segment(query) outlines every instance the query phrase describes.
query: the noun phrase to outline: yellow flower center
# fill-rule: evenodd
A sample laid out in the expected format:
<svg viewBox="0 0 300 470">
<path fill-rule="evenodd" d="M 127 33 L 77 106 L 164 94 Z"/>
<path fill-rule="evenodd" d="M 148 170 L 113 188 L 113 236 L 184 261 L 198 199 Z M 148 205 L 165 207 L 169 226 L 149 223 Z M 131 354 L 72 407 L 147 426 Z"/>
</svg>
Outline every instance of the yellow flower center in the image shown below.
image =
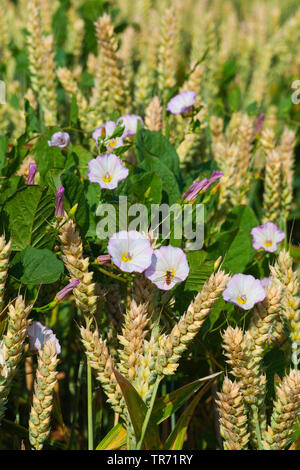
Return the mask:
<svg viewBox="0 0 300 470">
<path fill-rule="evenodd" d="M 103 177 L 102 180 L 106 183 L 107 183 L 111 182 L 112 178 L 112 177 L 107 171 L 106 173 Z"/>
<path fill-rule="evenodd" d="M 121 260 L 125 262 L 129 262 L 132 258 L 128 252 L 126 252 L 121 255 Z"/>
<path fill-rule="evenodd" d="M 266 240 L 264 243 L 265 247 L 269 247 L 272 246 L 273 242 L 270 240 Z"/>
<path fill-rule="evenodd" d="M 112 139 L 111 141 L 110 139 L 109 146 L 113 148 L 114 147 L 117 145 L 117 140 L 116 139 Z"/>
<path fill-rule="evenodd" d="M 239 304 L 243 305 L 247 302 L 247 298 L 246 295 L 242 294 L 244 295 L 239 296 L 237 300 Z"/>
</svg>

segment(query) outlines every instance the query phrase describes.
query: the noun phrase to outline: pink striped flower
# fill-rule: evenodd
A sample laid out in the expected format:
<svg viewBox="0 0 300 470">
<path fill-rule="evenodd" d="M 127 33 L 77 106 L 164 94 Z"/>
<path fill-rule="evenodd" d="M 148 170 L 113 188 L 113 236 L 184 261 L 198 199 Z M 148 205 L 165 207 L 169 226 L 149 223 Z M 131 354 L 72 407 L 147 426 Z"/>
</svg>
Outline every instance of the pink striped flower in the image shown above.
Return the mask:
<svg viewBox="0 0 300 470">
<path fill-rule="evenodd" d="M 101 255 L 97 257 L 97 260 L 100 265 L 103 265 L 109 263 L 111 261 L 111 257 L 108 253 L 107 255 Z"/>
<path fill-rule="evenodd" d="M 203 180 L 199 181 L 197 180 L 193 182 L 193 183 L 188 189 L 182 196 L 182 198 L 189 202 L 193 202 L 201 191 L 204 192 L 208 190 L 214 182 L 215 182 L 219 179 L 225 174 L 223 173 L 218 171 L 214 171 L 209 179 L 205 178 Z"/>
<path fill-rule="evenodd" d="M 59 186 L 57 190 L 56 197 L 56 204 L 55 215 L 56 217 L 63 218 L 64 216 L 64 188 L 63 186 Z"/>
<path fill-rule="evenodd" d="M 74 279 L 67 285 L 56 294 L 56 298 L 61 301 L 66 299 L 68 296 L 73 290 L 76 287 L 80 284 L 80 279 Z"/>
<path fill-rule="evenodd" d="M 37 168 L 37 165 L 34 163 L 30 163 L 29 167 L 29 171 L 27 179 L 27 185 L 34 185 L 34 180 Z"/>
</svg>

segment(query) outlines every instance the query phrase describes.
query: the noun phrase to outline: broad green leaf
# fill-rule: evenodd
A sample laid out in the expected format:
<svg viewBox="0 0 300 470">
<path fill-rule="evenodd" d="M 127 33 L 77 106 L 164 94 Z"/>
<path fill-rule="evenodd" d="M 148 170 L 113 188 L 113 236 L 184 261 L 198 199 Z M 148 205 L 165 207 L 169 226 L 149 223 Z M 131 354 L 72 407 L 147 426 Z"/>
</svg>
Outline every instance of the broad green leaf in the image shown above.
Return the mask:
<svg viewBox="0 0 300 470">
<path fill-rule="evenodd" d="M 48 142 L 56 131 L 57 130 L 53 128 L 52 130 L 48 129 L 45 137 L 39 139 L 37 143 L 34 148 L 34 155 L 40 175 L 42 184 L 45 181 L 47 174 L 50 169 L 60 169 L 62 172 L 65 168 L 66 156 L 66 152 L 56 147 L 49 147 Z"/>
<path fill-rule="evenodd" d="M 143 161 L 140 166 L 144 169 L 149 171 L 154 172 L 161 178 L 162 184 L 162 191 L 166 194 L 168 198 L 168 202 L 170 205 L 176 203 L 180 199 L 181 195 L 179 188 L 178 183 L 174 175 L 170 169 L 161 161 L 157 157 L 152 157 Z"/>
<path fill-rule="evenodd" d="M 78 159 L 78 167 L 83 175 L 86 175 L 88 171 L 88 163 L 93 157 L 93 156 L 90 151 L 89 151 L 80 145 L 76 144 L 72 146 L 72 150 Z"/>
<path fill-rule="evenodd" d="M 218 236 L 215 243 L 208 249 L 210 258 L 216 259 L 222 252 L 224 255 L 222 262 L 224 267 L 225 267 L 232 273 L 243 272 L 247 265 L 252 259 L 255 254 L 255 251 L 252 245 L 253 240 L 250 232 L 252 228 L 258 225 L 258 221 L 254 213 L 250 207 L 246 206 L 238 206 L 229 213 L 227 217 L 226 222 L 222 225 L 221 232 Z"/>
<path fill-rule="evenodd" d="M 175 426 L 164 445 L 164 450 L 181 450 L 183 446 L 184 441 L 187 430 L 189 424 L 196 407 L 202 397 L 215 379 L 211 379 L 197 394 L 194 398 L 190 404 L 185 410 L 180 417 Z"/>
<path fill-rule="evenodd" d="M 25 248 L 25 250 L 16 254 L 11 264 L 10 274 L 18 279 L 23 283 L 27 285 L 31 285 L 50 284 L 56 282 L 60 277 L 64 270 L 64 266 L 61 260 L 60 261 L 54 253 L 47 249 L 40 249 L 29 246 Z"/>
<path fill-rule="evenodd" d="M 6 153 L 8 150 L 8 145 L 9 141 L 8 137 L 1 136 L 0 139 L 0 173 L 6 162 Z"/>
<path fill-rule="evenodd" d="M 130 418 L 134 429 L 136 439 L 137 443 L 140 439 L 143 425 L 146 415 L 147 411 L 147 407 L 143 400 L 132 385 L 124 376 L 114 369 L 114 373 L 117 381 L 120 387 L 125 400 Z M 151 418 L 150 419 L 143 441 L 145 449 L 149 450 L 158 449 L 160 448 L 160 441 L 159 437 L 158 428 Z"/>
<path fill-rule="evenodd" d="M 191 396 L 193 394 L 197 392 L 199 388 L 203 386 L 203 383 L 216 377 L 222 373 L 218 372 L 209 376 L 201 378 L 174 391 L 156 400 L 153 409 L 152 414 L 152 418 L 158 425 L 165 420 L 178 410 Z"/>
<path fill-rule="evenodd" d="M 25 101 L 25 113 L 26 127 L 26 131 L 28 135 L 31 133 L 38 132 L 40 131 L 40 127 L 38 118 L 36 114 L 36 112 L 31 106 L 28 100 L 26 98 Z"/>
<path fill-rule="evenodd" d="M 230 303 L 223 301 L 225 300 L 221 297 L 220 296 L 214 304 L 212 308 L 201 329 L 201 336 L 204 338 L 208 332 L 212 330 L 215 324 L 219 318 L 222 311 L 226 311 L 227 318 L 229 314 L 234 311 L 234 305 Z"/>
<path fill-rule="evenodd" d="M 172 146 L 166 137 L 164 137 L 161 133 L 156 131 L 151 131 L 143 128 L 138 131 L 137 136 L 137 156 L 140 163 L 144 160 L 150 159 L 154 157 L 158 159 L 173 172 L 178 179 L 180 176 L 179 159 L 175 149 Z"/>
<path fill-rule="evenodd" d="M 127 439 L 127 435 L 126 431 L 123 426 L 119 423 L 117 425 L 113 427 L 101 441 L 96 448 L 96 450 L 115 450 L 126 445 Z"/>
<path fill-rule="evenodd" d="M 161 179 L 159 175 L 153 172 L 145 172 L 134 175 L 131 179 L 131 182 L 129 190 L 137 199 L 138 203 L 143 204 L 160 204 L 162 196 L 162 183 Z"/>
<path fill-rule="evenodd" d="M 157 173 L 162 180 L 163 190 L 167 195 L 169 204 L 177 202 L 181 195 L 181 192 L 179 188 L 180 175 L 179 164 L 179 159 L 175 150 L 164 136 L 158 132 L 151 131 L 144 129 L 140 129 L 137 134 L 137 156 L 139 164 L 139 167 Z"/>
<path fill-rule="evenodd" d="M 85 196 L 84 186 L 83 185 L 78 177 L 70 171 L 67 171 L 62 174 L 61 180 L 63 185 L 65 189 L 65 201 L 69 204 L 69 208 L 73 207 L 76 203 L 78 206 L 76 211 L 75 218 L 76 222 L 83 232 L 87 231 L 89 224 L 89 208 Z"/>
<path fill-rule="evenodd" d="M 48 194 L 48 190 L 35 185 L 29 185 L 17 190 L 5 203 L 4 209 L 7 220 L 7 232 L 9 232 L 12 239 L 12 249 L 16 251 L 20 251 L 24 249 L 29 245 L 41 248 L 51 246 L 53 240 L 51 236 L 46 233 L 54 215 L 54 209 L 55 205 L 53 196 Z"/>
<path fill-rule="evenodd" d="M 206 281 L 212 273 L 214 268 L 214 260 L 206 260 L 207 256 L 206 252 L 202 250 L 195 251 L 191 251 L 187 253 L 187 257 L 190 269 L 189 275 L 185 283 L 184 291 L 200 291 Z"/>
</svg>

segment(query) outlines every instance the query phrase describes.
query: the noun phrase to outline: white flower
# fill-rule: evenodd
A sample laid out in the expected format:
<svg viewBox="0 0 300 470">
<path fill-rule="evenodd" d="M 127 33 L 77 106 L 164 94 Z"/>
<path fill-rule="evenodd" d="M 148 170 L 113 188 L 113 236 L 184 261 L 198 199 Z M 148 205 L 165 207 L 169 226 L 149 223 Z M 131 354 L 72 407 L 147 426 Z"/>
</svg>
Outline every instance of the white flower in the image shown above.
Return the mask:
<svg viewBox="0 0 300 470">
<path fill-rule="evenodd" d="M 266 293 L 262 285 L 261 281 L 256 279 L 252 275 L 236 274 L 230 279 L 222 295 L 225 301 L 236 304 L 244 310 L 248 310 L 252 308 L 255 304 L 264 300 Z"/>
<path fill-rule="evenodd" d="M 192 91 L 193 90 L 189 90 L 181 93 L 177 95 L 170 100 L 167 105 L 167 111 L 171 112 L 173 114 L 182 114 L 189 113 L 196 102 L 196 98 L 197 96 L 196 92 Z"/>
<path fill-rule="evenodd" d="M 133 137 L 137 132 L 138 123 L 139 121 L 143 127 L 144 124 L 142 119 L 140 116 L 133 114 L 130 114 L 123 116 L 118 119 L 117 122 L 125 127 L 122 137 L 123 138 Z"/>
<path fill-rule="evenodd" d="M 182 249 L 170 245 L 168 246 L 163 246 L 159 249 L 154 251 L 151 265 L 145 272 L 145 276 L 153 282 L 159 289 L 168 290 L 172 288 L 176 284 L 185 280 L 189 273 L 189 265 L 185 254 Z"/>
<path fill-rule="evenodd" d="M 89 169 L 88 173 L 88 177 L 91 182 L 99 184 L 101 188 L 113 190 L 117 187 L 119 182 L 127 178 L 129 171 L 123 164 L 120 159 L 120 158 L 113 154 L 109 153 L 107 154 L 98 156 L 94 159 L 91 160 L 88 164 Z"/>
<path fill-rule="evenodd" d="M 39 322 L 34 322 L 27 327 L 27 332 L 29 339 L 29 345 L 31 351 L 36 352 L 43 349 L 45 343 L 54 342 L 56 346 L 56 353 L 60 355 L 61 348 L 58 340 L 52 330 L 43 325 Z"/>
<path fill-rule="evenodd" d="M 133 230 L 134 231 L 121 231 L 113 235 L 110 239 L 108 245 L 108 252 L 111 256 L 113 263 L 123 271 L 128 272 L 142 272 L 150 265 L 153 252 L 150 242 L 147 238 L 138 232 Z"/>
<path fill-rule="evenodd" d="M 57 147 L 61 149 L 63 149 L 67 148 L 70 142 L 70 137 L 68 133 L 64 132 L 58 132 L 54 134 L 53 133 L 51 140 L 47 142 L 50 147 Z"/>
<path fill-rule="evenodd" d="M 278 228 L 274 223 L 268 222 L 264 224 L 256 227 L 251 230 L 251 233 L 253 237 L 253 246 L 256 250 L 263 249 L 269 252 L 274 252 L 278 249 L 278 244 L 282 242 L 285 237 L 285 233 Z"/>
</svg>

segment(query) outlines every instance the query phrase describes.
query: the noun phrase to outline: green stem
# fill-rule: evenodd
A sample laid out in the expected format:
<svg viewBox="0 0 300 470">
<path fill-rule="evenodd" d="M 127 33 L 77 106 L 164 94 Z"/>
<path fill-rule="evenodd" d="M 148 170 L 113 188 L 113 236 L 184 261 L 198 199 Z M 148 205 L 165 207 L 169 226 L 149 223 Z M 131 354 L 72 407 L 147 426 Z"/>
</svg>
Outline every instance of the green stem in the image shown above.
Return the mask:
<svg viewBox="0 0 300 470">
<path fill-rule="evenodd" d="M 101 272 L 110 277 L 119 281 L 123 281 L 121 282 L 127 283 L 127 280 L 120 276 L 114 274 L 100 267 L 96 264 L 94 264 L 97 269 Z"/>
<path fill-rule="evenodd" d="M 149 422 L 153 408 L 158 389 L 161 379 L 161 377 L 158 377 L 154 385 L 152 394 L 150 404 L 145 417 L 144 424 L 143 422 L 141 437 L 138 443 L 137 442 L 136 450 L 140 450 L 141 449 L 144 438 Z"/>
<path fill-rule="evenodd" d="M 88 390 L 87 388 L 88 409 L 88 450 L 93 450 L 93 426 L 92 405 L 92 374 L 91 367 L 88 363 L 87 366 L 87 384 Z"/>
</svg>

